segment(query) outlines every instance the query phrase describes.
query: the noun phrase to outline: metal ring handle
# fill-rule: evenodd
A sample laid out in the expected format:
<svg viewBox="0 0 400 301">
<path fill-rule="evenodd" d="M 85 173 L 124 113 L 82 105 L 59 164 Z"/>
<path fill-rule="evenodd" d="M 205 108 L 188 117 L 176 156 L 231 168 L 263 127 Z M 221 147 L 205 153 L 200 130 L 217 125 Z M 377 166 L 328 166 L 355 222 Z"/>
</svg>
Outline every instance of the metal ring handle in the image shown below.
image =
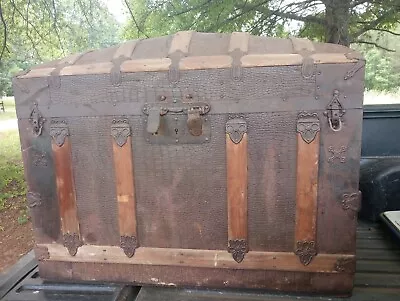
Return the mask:
<svg viewBox="0 0 400 301">
<path fill-rule="evenodd" d="M 328 118 L 329 125 L 332 130 L 336 132 L 339 132 L 342 128 L 342 122 L 340 117 L 339 119 L 339 124 L 338 128 L 335 129 L 333 126 L 331 119 L 332 118 Z"/>
</svg>

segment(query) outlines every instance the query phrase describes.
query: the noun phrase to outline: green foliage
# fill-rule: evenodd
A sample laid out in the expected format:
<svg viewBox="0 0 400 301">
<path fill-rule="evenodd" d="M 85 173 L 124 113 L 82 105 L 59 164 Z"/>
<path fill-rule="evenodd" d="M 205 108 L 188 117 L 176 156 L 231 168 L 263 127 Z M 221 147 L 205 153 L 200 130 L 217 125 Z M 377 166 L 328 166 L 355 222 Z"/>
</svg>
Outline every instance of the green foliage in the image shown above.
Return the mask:
<svg viewBox="0 0 400 301">
<path fill-rule="evenodd" d="M 0 95 L 4 92 L 11 96 L 11 76 L 17 71 L 25 69 L 37 64 L 89 49 L 103 48 L 119 43 L 119 27 L 116 21 L 110 14 L 101 0 L 49 0 L 37 1 L 11 0 L 2 2 L 1 10 L 6 26 L 6 47 L 0 62 Z M 0 41 L 4 41 L 4 25 L 0 23 Z"/>
<path fill-rule="evenodd" d="M 5 208 L 8 205 L 12 205 L 12 199 L 18 197 L 24 196 L 26 193 L 26 185 L 24 180 L 24 176 L 21 158 L 21 154 L 18 130 L 11 130 L 13 131 L 0 132 L 0 210 Z"/>
<path fill-rule="evenodd" d="M 399 87 L 400 83 L 400 74 L 394 70 L 394 67 L 390 58 L 382 50 L 374 49 L 370 49 L 365 53 L 365 57 L 367 61 L 366 68 L 366 87 L 368 90 L 387 91 L 393 91 Z"/>
</svg>

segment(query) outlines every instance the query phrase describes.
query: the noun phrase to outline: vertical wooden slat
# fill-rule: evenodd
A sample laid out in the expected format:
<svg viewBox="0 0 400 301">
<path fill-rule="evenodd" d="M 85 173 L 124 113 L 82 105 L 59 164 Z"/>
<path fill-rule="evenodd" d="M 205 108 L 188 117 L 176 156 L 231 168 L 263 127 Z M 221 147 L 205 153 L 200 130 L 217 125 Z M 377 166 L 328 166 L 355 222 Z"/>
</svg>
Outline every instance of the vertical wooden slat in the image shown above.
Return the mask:
<svg viewBox="0 0 400 301">
<path fill-rule="evenodd" d="M 301 113 L 297 125 L 297 166 L 296 205 L 295 253 L 299 256 L 300 260 L 304 265 L 308 265 L 316 254 L 317 212 L 318 171 L 319 159 L 320 136 L 319 131 L 320 129 L 318 116 L 314 113 Z"/>
<path fill-rule="evenodd" d="M 238 119 L 234 119 L 227 122 L 226 146 L 227 166 L 227 193 L 228 215 L 228 250 L 232 255 L 235 261 L 240 262 L 244 259 L 245 252 L 248 252 L 248 242 L 247 238 L 248 234 L 247 211 L 247 186 L 248 172 L 247 167 L 248 163 L 247 154 L 247 128 L 244 120 Z"/>
<path fill-rule="evenodd" d="M 72 169 L 71 150 L 71 146 L 68 136 L 63 145 L 59 148 L 53 141 L 52 146 L 54 157 L 56 172 L 56 176 L 57 192 L 60 206 L 61 226 L 63 233 L 79 233 L 79 224 L 77 218 L 75 187 L 73 178 Z"/>
<path fill-rule="evenodd" d="M 127 120 L 118 120 L 114 122 L 112 129 L 112 134 L 114 138 L 112 143 L 115 175 L 116 188 L 118 207 L 119 229 L 120 233 L 121 247 L 128 257 L 132 257 L 134 254 L 137 247 L 137 229 L 136 214 L 135 191 L 134 182 L 133 163 L 132 140 L 130 133 L 130 129 Z"/>
<path fill-rule="evenodd" d="M 80 234 L 79 225 L 76 202 L 75 184 L 74 182 L 72 165 L 71 146 L 67 125 L 62 121 L 52 121 L 50 130 L 50 134 L 52 137 L 52 149 L 54 160 L 56 179 L 56 186 L 60 212 L 61 228 L 63 235 L 63 239 L 64 245 L 72 256 L 76 255 L 78 249 L 82 244 Z"/>
</svg>

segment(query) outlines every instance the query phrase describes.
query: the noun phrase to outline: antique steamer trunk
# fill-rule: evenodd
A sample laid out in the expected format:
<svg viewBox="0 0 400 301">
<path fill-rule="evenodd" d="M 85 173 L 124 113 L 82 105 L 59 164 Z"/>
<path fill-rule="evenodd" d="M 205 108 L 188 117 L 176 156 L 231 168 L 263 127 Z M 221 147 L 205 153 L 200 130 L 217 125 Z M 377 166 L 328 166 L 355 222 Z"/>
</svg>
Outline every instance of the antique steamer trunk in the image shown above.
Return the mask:
<svg viewBox="0 0 400 301">
<path fill-rule="evenodd" d="M 364 60 L 359 54 L 343 46 L 311 42 L 303 39 L 282 39 L 251 36 L 245 33 L 219 34 L 180 32 L 171 36 L 128 42 L 116 47 L 83 53 L 38 66 L 15 76 L 14 86 L 24 162 L 28 187 L 28 197 L 37 243 L 36 250 L 42 277 L 47 279 L 124 282 L 150 285 L 255 288 L 285 291 L 326 293 L 344 295 L 351 292 L 355 263 L 355 229 L 360 200 L 358 188 L 364 69 Z"/>
</svg>

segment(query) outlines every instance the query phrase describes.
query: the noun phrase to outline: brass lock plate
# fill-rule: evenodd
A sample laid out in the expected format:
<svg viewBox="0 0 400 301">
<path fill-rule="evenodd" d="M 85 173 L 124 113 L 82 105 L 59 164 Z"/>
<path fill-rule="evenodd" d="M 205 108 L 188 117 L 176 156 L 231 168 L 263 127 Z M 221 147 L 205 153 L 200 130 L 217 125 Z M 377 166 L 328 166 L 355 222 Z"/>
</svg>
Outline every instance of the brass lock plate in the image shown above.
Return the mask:
<svg viewBox="0 0 400 301">
<path fill-rule="evenodd" d="M 147 142 L 154 144 L 198 144 L 210 142 L 211 137 L 211 126 L 208 114 L 210 107 L 207 103 L 201 102 L 197 103 L 189 103 L 169 105 L 163 104 L 148 104 L 144 106 L 143 111 L 144 136 Z"/>
</svg>

